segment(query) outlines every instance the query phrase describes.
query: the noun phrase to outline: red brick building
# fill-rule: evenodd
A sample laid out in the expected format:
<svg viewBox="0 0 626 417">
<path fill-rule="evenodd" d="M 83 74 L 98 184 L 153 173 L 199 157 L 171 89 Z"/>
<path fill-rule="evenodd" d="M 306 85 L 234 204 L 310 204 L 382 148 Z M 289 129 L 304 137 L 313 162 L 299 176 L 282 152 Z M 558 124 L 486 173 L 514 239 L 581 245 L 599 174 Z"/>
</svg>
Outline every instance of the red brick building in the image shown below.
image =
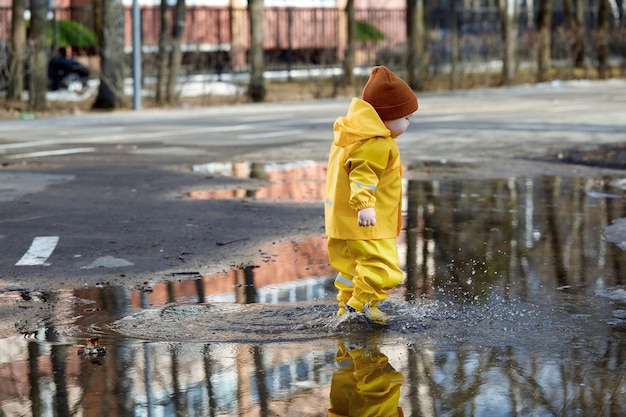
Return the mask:
<svg viewBox="0 0 626 417">
<path fill-rule="evenodd" d="M 335 64 L 343 57 L 346 41 L 345 17 L 344 12 L 346 0 L 265 0 L 265 49 L 269 62 L 305 62 L 324 65 Z M 226 65 L 236 70 L 245 67 L 247 52 L 249 48 L 249 35 L 247 11 L 247 0 L 186 0 L 186 23 L 182 42 L 184 52 L 197 55 L 205 55 L 203 59 L 214 63 L 226 60 Z M 382 2 L 375 0 L 355 0 L 357 19 L 368 23 L 384 34 L 384 41 L 363 45 L 357 50 L 357 65 L 367 64 L 379 49 L 390 49 L 401 44 L 405 38 L 405 22 L 402 14 L 407 0 L 389 0 Z M 160 0 L 138 0 L 142 18 L 142 53 L 149 54 L 157 52 L 160 33 Z M 93 27 L 92 0 L 54 0 L 55 16 L 56 20 L 68 19 L 80 22 L 88 27 Z M 0 40 L 10 38 L 10 17 L 12 0 L 0 0 Z M 132 0 L 122 0 L 125 7 L 125 44 L 128 54 L 132 51 Z M 176 0 L 168 0 L 173 5 Z"/>
</svg>

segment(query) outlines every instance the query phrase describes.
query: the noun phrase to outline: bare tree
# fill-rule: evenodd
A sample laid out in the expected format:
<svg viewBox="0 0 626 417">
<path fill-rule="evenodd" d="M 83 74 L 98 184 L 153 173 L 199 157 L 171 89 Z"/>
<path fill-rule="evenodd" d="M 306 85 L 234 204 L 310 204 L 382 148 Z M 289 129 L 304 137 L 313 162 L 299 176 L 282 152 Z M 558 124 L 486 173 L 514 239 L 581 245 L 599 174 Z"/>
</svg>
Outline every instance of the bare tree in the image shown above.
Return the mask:
<svg viewBox="0 0 626 417">
<path fill-rule="evenodd" d="M 182 39 L 184 33 L 186 13 L 185 0 L 177 0 L 175 9 L 172 33 L 172 45 L 169 66 L 168 89 L 168 103 L 173 104 L 176 100 L 177 96 L 176 93 L 177 81 L 182 63 L 182 51 L 181 47 Z"/>
<path fill-rule="evenodd" d="M 167 101 L 167 75 L 169 56 L 168 27 L 169 29 L 168 7 L 167 0 L 161 0 L 160 13 L 161 21 L 159 41 L 159 52 L 157 60 L 158 64 L 157 75 L 156 98 L 156 103 L 159 105 L 164 105 Z"/>
<path fill-rule="evenodd" d="M 518 25 L 517 27 L 518 8 L 518 4 L 516 0 L 497 0 L 498 8 L 501 24 L 501 32 L 503 43 L 503 54 L 502 59 L 503 63 L 502 76 L 502 85 L 509 85 L 513 83 L 516 73 L 516 67 L 517 43 Z"/>
<path fill-rule="evenodd" d="M 407 82 L 412 89 L 416 90 L 422 88 L 426 75 L 426 50 L 424 42 L 425 37 L 424 12 L 424 0 L 407 0 L 406 6 L 407 54 L 406 69 L 407 67 Z"/>
<path fill-rule="evenodd" d="M 585 38 L 583 22 L 584 12 L 584 4 L 583 0 L 563 0 L 563 8 L 566 22 L 572 35 L 571 50 L 574 66 L 579 68 L 584 66 L 585 46 Z M 575 13 L 573 8 L 572 1 L 576 1 L 576 8 Z"/>
<path fill-rule="evenodd" d="M 595 48 L 597 56 L 598 74 L 599 78 L 604 79 L 610 76 L 610 69 L 608 64 L 609 52 L 609 0 L 598 0 L 598 26 L 595 39 L 596 41 Z"/>
<path fill-rule="evenodd" d="M 186 16 L 185 0 L 178 0 L 175 7 L 171 35 L 171 41 L 168 42 L 169 36 L 169 29 L 168 8 L 166 0 L 162 0 L 161 5 L 161 29 L 159 41 L 159 61 L 158 70 L 157 93 L 156 100 L 158 104 L 174 104 L 177 100 L 177 96 L 176 89 L 178 84 L 177 81 L 182 62 L 182 52 L 181 45 L 184 32 Z"/>
<path fill-rule="evenodd" d="M 551 35 L 552 13 L 552 0 L 540 0 L 537 19 L 538 47 L 538 61 L 537 76 L 539 83 L 548 80 L 551 66 Z"/>
<path fill-rule="evenodd" d="M 12 19 L 11 42 L 9 72 L 9 78 L 7 88 L 7 100 L 21 100 L 22 93 L 24 89 L 24 67 L 26 56 L 26 50 L 27 46 L 26 39 L 26 27 L 24 18 L 25 6 L 25 0 L 13 0 L 12 9 Z"/>
<path fill-rule="evenodd" d="M 124 52 L 124 14 L 122 0 L 94 0 L 94 20 L 99 39 L 99 43 L 101 65 L 100 80 L 98 95 L 93 105 L 96 109 L 116 109 L 124 106 L 124 70 L 126 66 Z"/>
<path fill-rule="evenodd" d="M 248 95 L 252 101 L 257 102 L 263 101 L 266 95 L 266 89 L 264 79 L 264 60 L 263 37 L 263 0 L 248 0 L 248 9 L 250 32 L 250 38 L 251 42 L 248 63 L 250 71 L 250 79 L 248 89 Z"/>
<path fill-rule="evenodd" d="M 94 32 L 96 33 L 101 43 L 102 26 L 103 18 L 102 16 L 103 12 L 103 5 L 103 0 L 93 0 L 92 9 L 92 16 Z"/>
<path fill-rule="evenodd" d="M 31 0 L 30 4 L 31 16 L 30 34 L 29 39 L 30 48 L 29 71 L 29 109 L 35 111 L 45 109 L 48 78 L 47 75 L 47 67 L 49 54 L 46 45 L 46 31 L 48 3 L 47 0 Z"/>
<path fill-rule="evenodd" d="M 356 29 L 356 22 L 354 0 L 347 0 L 345 10 L 347 25 L 346 36 L 347 34 L 345 55 L 343 65 L 344 84 L 350 86 L 354 85 L 354 78 L 353 73 L 355 62 L 355 51 Z"/>
<path fill-rule="evenodd" d="M 459 80 L 459 64 L 460 46 L 458 32 L 458 18 L 457 1 L 450 1 L 449 21 L 450 31 L 450 89 L 454 90 L 457 88 Z"/>
</svg>

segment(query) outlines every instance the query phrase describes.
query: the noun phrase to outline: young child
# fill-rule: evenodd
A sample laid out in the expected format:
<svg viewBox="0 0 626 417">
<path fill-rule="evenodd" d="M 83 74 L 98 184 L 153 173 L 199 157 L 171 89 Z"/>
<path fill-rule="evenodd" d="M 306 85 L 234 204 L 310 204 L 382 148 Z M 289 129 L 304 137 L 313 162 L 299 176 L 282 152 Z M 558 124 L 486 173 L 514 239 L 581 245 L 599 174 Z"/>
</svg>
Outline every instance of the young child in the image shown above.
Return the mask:
<svg viewBox="0 0 626 417">
<path fill-rule="evenodd" d="M 334 139 L 329 156 L 325 196 L 325 222 L 330 263 L 339 272 L 335 280 L 339 305 L 338 316 L 349 310 L 361 312 L 372 322 L 386 325 L 387 315 L 378 309 L 379 303 L 388 297 L 387 290 L 398 285 L 403 280 L 403 273 L 400 268 L 396 242 L 401 227 L 402 167 L 398 146 L 395 139 L 408 129 L 410 116 L 418 109 L 416 96 L 409 86 L 385 66 L 377 66 L 372 69 L 369 79 L 362 92 L 362 99 L 353 98 L 346 116 L 339 117 L 334 124 Z"/>
</svg>

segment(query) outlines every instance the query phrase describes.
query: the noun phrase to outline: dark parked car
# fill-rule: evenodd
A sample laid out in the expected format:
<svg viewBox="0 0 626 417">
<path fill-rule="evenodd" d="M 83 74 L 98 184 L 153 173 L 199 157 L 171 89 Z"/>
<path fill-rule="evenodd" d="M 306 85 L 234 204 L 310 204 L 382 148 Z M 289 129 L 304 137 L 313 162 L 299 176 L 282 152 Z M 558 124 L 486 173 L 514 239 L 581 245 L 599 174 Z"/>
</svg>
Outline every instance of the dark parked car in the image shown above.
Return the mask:
<svg viewBox="0 0 626 417">
<path fill-rule="evenodd" d="M 66 89 L 72 91 L 82 91 L 87 85 L 89 74 L 89 69 L 79 62 L 61 55 L 52 58 L 49 63 L 48 68 L 48 86 L 49 90 L 54 91 L 61 89 Z"/>
<path fill-rule="evenodd" d="M 89 69 L 77 61 L 63 56 L 55 56 L 49 61 L 48 68 L 48 89 L 51 91 L 61 90 L 65 89 L 71 91 L 79 92 L 84 90 L 87 86 L 89 75 Z M 3 59 L 0 55 L 0 91 L 6 91 L 9 77 L 8 59 Z M 24 87 L 28 91 L 30 77 L 28 68 L 25 64 Z"/>
</svg>

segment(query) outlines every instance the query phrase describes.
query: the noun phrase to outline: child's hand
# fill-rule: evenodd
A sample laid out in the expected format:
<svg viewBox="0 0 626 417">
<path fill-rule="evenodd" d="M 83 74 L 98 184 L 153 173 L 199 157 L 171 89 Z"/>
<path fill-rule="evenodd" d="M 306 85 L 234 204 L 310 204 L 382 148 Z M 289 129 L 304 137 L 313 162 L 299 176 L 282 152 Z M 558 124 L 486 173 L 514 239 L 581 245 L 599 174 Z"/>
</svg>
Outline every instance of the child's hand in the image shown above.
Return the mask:
<svg viewBox="0 0 626 417">
<path fill-rule="evenodd" d="M 358 213 L 358 222 L 359 226 L 374 226 L 376 223 L 376 213 L 374 208 L 367 208 L 360 210 Z"/>
</svg>

